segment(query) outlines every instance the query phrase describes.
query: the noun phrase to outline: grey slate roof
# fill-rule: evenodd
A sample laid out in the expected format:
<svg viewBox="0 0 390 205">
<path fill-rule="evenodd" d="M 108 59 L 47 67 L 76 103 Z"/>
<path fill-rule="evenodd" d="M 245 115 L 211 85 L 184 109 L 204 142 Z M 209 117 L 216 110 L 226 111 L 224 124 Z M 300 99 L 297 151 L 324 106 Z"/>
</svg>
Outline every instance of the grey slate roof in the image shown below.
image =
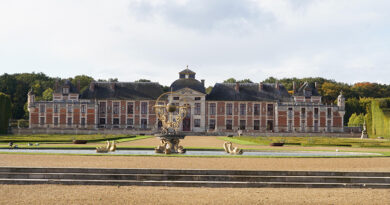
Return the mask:
<svg viewBox="0 0 390 205">
<path fill-rule="evenodd" d="M 195 72 L 187 68 L 185 69 L 178 73 L 181 74 L 197 74 Z"/>
<path fill-rule="evenodd" d="M 82 99 L 121 99 L 144 100 L 156 100 L 163 92 L 161 85 L 159 83 L 151 82 L 93 82 L 95 87 L 91 91 L 91 86 L 82 93 L 80 97 Z"/>
<path fill-rule="evenodd" d="M 305 82 L 295 93 L 294 95 L 301 96 L 309 97 L 314 96 L 320 96 L 320 94 L 319 94 L 317 89 L 316 89 L 314 84 L 312 83 Z"/>
<path fill-rule="evenodd" d="M 185 88 L 189 88 L 194 90 L 205 94 L 205 88 L 203 84 L 197 80 L 192 78 L 182 78 L 173 82 L 170 87 L 173 90 L 171 91 L 176 91 Z"/>
<path fill-rule="evenodd" d="M 61 81 L 55 83 L 58 83 L 57 87 L 55 88 L 54 93 L 62 93 L 62 88 L 65 87 L 69 87 L 69 93 L 77 93 L 79 92 L 77 88 L 68 80 L 65 80 L 65 82 Z"/>
<path fill-rule="evenodd" d="M 216 83 L 211 92 L 211 93 L 206 96 L 206 100 L 225 101 L 290 101 L 291 97 L 288 92 L 283 85 L 279 85 L 279 89 L 275 89 L 275 84 L 271 84 L 263 83 L 263 90 L 259 91 L 259 83 L 239 83 L 239 92 L 236 92 L 235 88 L 236 84 L 234 83 Z"/>
</svg>

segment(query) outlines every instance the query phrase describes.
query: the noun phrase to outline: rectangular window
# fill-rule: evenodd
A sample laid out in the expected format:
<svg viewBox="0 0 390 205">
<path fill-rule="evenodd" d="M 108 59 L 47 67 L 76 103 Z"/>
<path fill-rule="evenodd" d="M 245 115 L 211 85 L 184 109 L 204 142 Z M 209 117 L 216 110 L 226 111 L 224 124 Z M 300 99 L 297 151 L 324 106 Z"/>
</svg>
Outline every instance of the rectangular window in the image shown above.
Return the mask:
<svg viewBox="0 0 390 205">
<path fill-rule="evenodd" d="M 141 114 L 147 114 L 148 112 L 148 103 L 146 102 L 141 102 Z"/>
<path fill-rule="evenodd" d="M 44 113 L 45 111 L 45 105 L 40 105 L 39 111 L 41 112 L 39 113 Z"/>
<path fill-rule="evenodd" d="M 113 114 L 119 114 L 119 102 L 113 102 Z"/>
<path fill-rule="evenodd" d="M 107 124 L 105 122 L 105 118 L 100 118 L 99 120 L 99 124 L 103 125 Z"/>
<path fill-rule="evenodd" d="M 273 116 L 273 104 L 267 104 L 267 115 L 269 116 Z"/>
<path fill-rule="evenodd" d="M 199 97 L 195 97 L 195 101 L 198 101 L 202 99 Z"/>
<path fill-rule="evenodd" d="M 240 120 L 240 130 L 245 130 L 246 128 L 246 120 Z"/>
<path fill-rule="evenodd" d="M 329 108 L 327 110 L 327 118 L 331 118 L 332 114 L 332 110 L 333 109 Z"/>
<path fill-rule="evenodd" d="M 306 116 L 306 109 L 305 108 L 301 108 L 301 118 L 305 118 Z"/>
<path fill-rule="evenodd" d="M 69 126 L 72 125 L 72 118 L 70 116 L 67 120 L 67 123 Z"/>
<path fill-rule="evenodd" d="M 328 120 L 327 123 L 327 131 L 330 132 L 331 132 L 331 120 Z"/>
<path fill-rule="evenodd" d="M 40 117 L 40 125 L 44 125 L 45 121 L 45 117 Z"/>
<path fill-rule="evenodd" d="M 72 105 L 68 105 L 67 107 L 67 111 L 68 113 L 72 113 Z"/>
<path fill-rule="evenodd" d="M 260 120 L 254 120 L 254 130 L 260 130 Z"/>
<path fill-rule="evenodd" d="M 54 108 L 53 111 L 54 113 L 58 113 L 58 105 L 56 104 L 54 104 Z"/>
<path fill-rule="evenodd" d="M 85 126 L 85 118 L 81 118 L 81 125 L 84 126 Z"/>
<path fill-rule="evenodd" d="M 106 102 L 100 102 L 99 109 L 99 113 L 101 114 L 105 114 L 106 112 Z"/>
<path fill-rule="evenodd" d="M 63 89 L 63 94 L 68 94 L 69 92 L 69 88 L 63 88 L 62 91 Z"/>
<path fill-rule="evenodd" d="M 260 115 L 260 104 L 254 104 L 254 115 L 258 115 L 256 116 Z"/>
<path fill-rule="evenodd" d="M 81 113 L 85 113 L 86 111 L 86 105 L 81 105 Z"/>
<path fill-rule="evenodd" d="M 127 114 L 133 114 L 133 102 L 128 102 L 127 105 Z"/>
<path fill-rule="evenodd" d="M 58 117 L 54 117 L 54 125 L 57 126 L 58 124 Z"/>
<path fill-rule="evenodd" d="M 119 126 L 119 118 L 114 118 L 113 120 L 113 124 L 115 128 L 118 128 Z"/>
<path fill-rule="evenodd" d="M 141 129 L 147 129 L 147 119 L 141 119 Z"/>
<path fill-rule="evenodd" d="M 201 104 L 199 103 L 195 103 L 195 107 L 194 114 L 196 115 L 200 115 L 201 113 Z"/>
<path fill-rule="evenodd" d="M 179 97 L 173 97 L 173 100 L 179 100 L 181 98 Z"/>
<path fill-rule="evenodd" d="M 305 124 L 305 120 L 302 120 L 301 123 L 301 132 L 305 132 L 305 126 L 306 128 Z"/>
<path fill-rule="evenodd" d="M 314 108 L 314 116 L 317 117 L 318 117 L 319 111 L 319 109 L 318 108 Z"/>
<path fill-rule="evenodd" d="M 232 115 L 232 103 L 227 103 L 226 108 L 226 115 Z"/>
<path fill-rule="evenodd" d="M 133 128 L 134 126 L 134 124 L 133 119 L 127 119 L 127 128 Z"/>
<path fill-rule="evenodd" d="M 291 132 L 292 130 L 292 124 L 293 124 L 292 120 L 288 120 L 288 131 Z"/>
<path fill-rule="evenodd" d="M 240 115 L 246 115 L 246 104 L 240 104 Z"/>
<path fill-rule="evenodd" d="M 232 130 L 232 120 L 226 120 L 226 130 Z"/>
<path fill-rule="evenodd" d="M 292 108 L 288 108 L 288 118 L 291 118 L 289 119 L 293 118 L 293 109 Z"/>
<path fill-rule="evenodd" d="M 318 120 L 315 120 L 314 123 L 314 131 L 317 132 L 318 132 Z"/>
<path fill-rule="evenodd" d="M 200 127 L 200 119 L 194 119 L 194 127 Z"/>
<path fill-rule="evenodd" d="M 216 104 L 214 103 L 210 103 L 210 115 L 215 115 L 216 113 Z"/>
<path fill-rule="evenodd" d="M 215 119 L 210 119 L 209 125 L 209 129 L 213 129 L 211 130 L 215 129 Z"/>
</svg>

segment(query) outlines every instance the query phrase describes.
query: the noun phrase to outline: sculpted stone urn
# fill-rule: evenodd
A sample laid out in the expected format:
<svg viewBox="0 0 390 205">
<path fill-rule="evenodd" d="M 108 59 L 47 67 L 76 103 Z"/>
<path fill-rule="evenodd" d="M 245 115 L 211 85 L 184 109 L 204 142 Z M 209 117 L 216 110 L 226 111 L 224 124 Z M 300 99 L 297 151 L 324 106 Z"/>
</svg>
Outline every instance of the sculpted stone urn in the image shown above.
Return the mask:
<svg viewBox="0 0 390 205">
<path fill-rule="evenodd" d="M 186 150 L 181 146 L 179 146 L 180 139 L 184 139 L 185 135 L 179 132 L 179 128 L 182 121 L 186 115 L 188 110 L 190 107 L 187 105 L 175 105 L 172 101 L 172 95 L 176 92 L 166 92 L 159 96 L 154 107 L 157 118 L 161 121 L 162 125 L 161 129 L 161 133 L 154 135 L 159 138 L 162 144 L 155 148 L 155 153 L 163 153 L 167 154 L 176 153 L 185 153 Z M 164 103 L 167 101 L 161 101 L 165 97 L 169 97 L 168 103 Z"/>
</svg>

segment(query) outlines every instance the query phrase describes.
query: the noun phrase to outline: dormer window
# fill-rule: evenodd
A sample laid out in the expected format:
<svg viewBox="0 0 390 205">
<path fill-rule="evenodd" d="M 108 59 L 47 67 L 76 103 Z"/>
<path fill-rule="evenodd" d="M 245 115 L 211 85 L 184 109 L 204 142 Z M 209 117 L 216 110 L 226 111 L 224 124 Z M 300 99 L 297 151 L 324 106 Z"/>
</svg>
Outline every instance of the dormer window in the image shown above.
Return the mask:
<svg viewBox="0 0 390 205">
<path fill-rule="evenodd" d="M 63 94 L 69 94 L 69 88 L 65 87 L 63 89 L 62 87 Z"/>
<path fill-rule="evenodd" d="M 185 77 L 185 75 L 184 74 L 180 74 L 180 79 L 184 79 Z"/>
</svg>

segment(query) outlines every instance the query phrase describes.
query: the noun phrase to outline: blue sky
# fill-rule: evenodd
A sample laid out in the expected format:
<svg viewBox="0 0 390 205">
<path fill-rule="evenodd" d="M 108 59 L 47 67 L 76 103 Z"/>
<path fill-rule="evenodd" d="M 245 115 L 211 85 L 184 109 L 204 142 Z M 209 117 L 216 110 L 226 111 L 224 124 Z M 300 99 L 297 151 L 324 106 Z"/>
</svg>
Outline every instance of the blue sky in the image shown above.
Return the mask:
<svg viewBox="0 0 390 205">
<path fill-rule="evenodd" d="M 390 84 L 390 1 L 386 0 L 195 0 L 117 0 L 113 1 L 89 0 L 26 0 L 0 1 L 0 73 L 43 72 L 50 76 L 57 76 L 65 78 L 83 74 L 92 76 L 97 79 L 117 78 L 121 81 L 132 81 L 142 78 L 150 79 L 168 85 L 178 78 L 178 72 L 188 66 L 197 73 L 197 79 L 206 79 L 206 84 L 211 85 L 231 77 L 238 79 L 249 78 L 257 83 L 271 76 L 279 78 L 288 77 L 323 77 L 349 83 L 366 81 Z"/>
</svg>

